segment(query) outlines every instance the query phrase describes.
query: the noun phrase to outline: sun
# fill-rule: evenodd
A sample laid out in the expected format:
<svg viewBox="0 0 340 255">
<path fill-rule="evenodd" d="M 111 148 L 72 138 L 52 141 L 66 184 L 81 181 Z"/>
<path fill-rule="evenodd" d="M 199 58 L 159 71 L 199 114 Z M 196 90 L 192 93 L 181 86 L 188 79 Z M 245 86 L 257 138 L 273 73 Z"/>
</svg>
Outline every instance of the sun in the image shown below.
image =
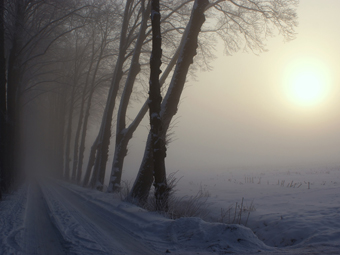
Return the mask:
<svg viewBox="0 0 340 255">
<path fill-rule="evenodd" d="M 292 99 L 297 103 L 303 105 L 312 105 L 320 103 L 323 99 L 325 95 L 325 84 L 321 75 L 318 73 L 311 71 L 303 71 L 292 77 L 290 91 Z"/>
<path fill-rule="evenodd" d="M 284 81 L 285 85 L 286 95 L 289 101 L 295 105 L 300 107 L 307 108 L 315 107 L 319 105 L 326 100 L 327 96 L 329 92 L 329 79 L 327 69 L 320 63 L 316 61 L 311 61 L 311 59 L 303 61 L 303 60 L 292 62 L 287 69 L 286 72 Z"/>
</svg>

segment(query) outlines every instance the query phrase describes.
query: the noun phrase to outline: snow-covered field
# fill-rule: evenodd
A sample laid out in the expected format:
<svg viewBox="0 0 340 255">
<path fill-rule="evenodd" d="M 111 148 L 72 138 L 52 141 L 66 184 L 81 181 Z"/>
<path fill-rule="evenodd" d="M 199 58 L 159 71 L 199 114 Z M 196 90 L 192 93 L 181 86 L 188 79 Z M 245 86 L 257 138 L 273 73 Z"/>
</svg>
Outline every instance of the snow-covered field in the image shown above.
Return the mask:
<svg viewBox="0 0 340 255">
<path fill-rule="evenodd" d="M 208 196 L 207 201 L 209 205 L 210 215 L 206 216 L 206 220 L 214 220 L 229 223 L 235 219 L 235 207 L 237 202 L 238 210 L 241 206 L 243 197 L 243 209 L 241 224 L 246 224 L 266 245 L 279 248 L 278 251 L 300 254 L 340 254 L 340 167 L 332 168 L 309 168 L 293 169 L 285 168 L 273 170 L 262 170 L 232 169 L 216 175 L 212 172 L 200 173 L 192 178 L 185 175 L 178 184 L 179 193 L 185 190 L 193 194 L 200 188 Z"/>
<path fill-rule="evenodd" d="M 71 184 L 46 182 L 39 185 L 33 182 L 7 197 L 0 204 L 0 254 L 181 254 L 340 254 L 340 168 L 316 169 L 285 169 L 268 171 L 239 169 L 226 170 L 218 174 L 211 171 L 183 176 L 177 184 L 177 196 L 193 196 L 201 189 L 201 199 L 206 202 L 202 209 L 204 221 L 198 218 L 181 218 L 174 220 L 168 219 L 157 213 L 150 212 L 125 202 L 121 202 L 117 194 L 107 194 L 82 188 Z M 175 175 L 180 178 L 181 173 Z"/>
</svg>

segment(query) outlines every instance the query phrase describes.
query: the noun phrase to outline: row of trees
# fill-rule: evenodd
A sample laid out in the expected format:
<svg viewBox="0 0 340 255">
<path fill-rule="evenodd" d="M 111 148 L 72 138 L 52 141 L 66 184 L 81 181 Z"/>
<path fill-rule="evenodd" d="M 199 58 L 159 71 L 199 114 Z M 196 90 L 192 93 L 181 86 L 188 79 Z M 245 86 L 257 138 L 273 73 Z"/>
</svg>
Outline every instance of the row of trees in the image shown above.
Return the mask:
<svg viewBox="0 0 340 255">
<path fill-rule="evenodd" d="M 160 5 L 161 17 L 157 8 L 148 0 L 95 1 L 87 0 L 52 0 L 46 1 L 38 0 L 2 1 L 2 46 L 4 57 L 0 55 L 1 81 L 1 160 L 2 188 L 6 189 L 17 167 L 14 163 L 20 158 L 19 141 L 21 115 L 27 111 L 38 111 L 46 119 L 41 124 L 43 157 L 48 159 L 50 171 L 55 175 L 103 191 L 111 139 L 113 143 L 113 161 L 110 173 L 108 193 L 119 190 L 127 148 L 133 134 L 150 108 L 150 118 L 151 128 L 138 174 L 129 197 L 142 204 L 147 198 L 153 182 L 160 208 L 168 192 L 164 162 L 166 135 L 177 109 L 188 72 L 194 73 L 197 68 L 208 68 L 212 55 L 214 38 L 221 37 L 225 43 L 226 54 L 242 49 L 258 53 L 265 50 L 264 39 L 278 31 L 288 40 L 293 38 L 297 19 L 295 11 L 296 0 L 273 0 L 269 1 L 255 0 L 218 0 L 210 1 L 190 0 L 162 1 Z M 146 101 L 134 118 L 128 115 L 128 107 L 135 98 Z M 87 134 L 91 123 L 99 123 L 93 131 L 98 133 L 92 142 Z M 144 90 L 150 78 L 149 101 Z M 159 94 L 161 85 L 164 99 Z M 153 49 L 151 61 L 149 55 Z M 156 160 L 162 158 L 163 162 Z"/>
<path fill-rule="evenodd" d="M 1 99 L 0 144 L 0 178 L 1 192 L 6 192 L 19 178 L 20 172 L 19 172 L 21 153 L 20 147 L 23 110 L 28 102 L 32 100 L 39 95 L 38 88 L 46 75 L 47 66 L 51 67 L 50 63 L 45 57 L 46 53 L 51 51 L 51 47 L 61 38 L 78 28 L 75 26 L 69 26 L 70 22 L 76 18 L 83 8 L 72 1 L 53 1 L 23 0 L 1 0 L 0 3 L 0 56 L 1 76 L 0 95 Z"/>
</svg>

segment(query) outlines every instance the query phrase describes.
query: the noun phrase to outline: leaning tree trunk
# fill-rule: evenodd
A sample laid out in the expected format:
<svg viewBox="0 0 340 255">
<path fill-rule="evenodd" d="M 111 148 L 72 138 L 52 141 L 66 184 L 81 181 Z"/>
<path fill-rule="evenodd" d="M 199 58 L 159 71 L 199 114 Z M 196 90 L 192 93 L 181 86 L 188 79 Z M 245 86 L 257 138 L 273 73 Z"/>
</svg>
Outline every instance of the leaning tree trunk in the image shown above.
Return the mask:
<svg viewBox="0 0 340 255">
<path fill-rule="evenodd" d="M 102 119 L 102 121 L 98 136 L 98 144 L 92 177 L 91 182 L 92 188 L 96 188 L 98 190 L 102 190 L 104 182 L 105 175 L 105 171 L 108 158 L 108 153 L 111 135 L 111 127 L 113 115 L 113 112 L 117 95 L 118 93 L 119 85 L 123 75 L 123 65 L 125 61 L 125 57 L 127 49 L 128 44 L 127 39 L 127 32 L 129 23 L 130 13 L 130 8 L 133 2 L 132 0 L 127 0 L 124 13 L 124 16 L 121 33 L 121 37 L 119 49 L 119 53 L 115 68 L 109 92 L 107 101 Z"/>
<path fill-rule="evenodd" d="M 99 136 L 98 136 L 95 141 L 93 145 L 91 146 L 88 163 L 83 182 L 83 186 L 86 187 L 89 185 L 91 175 L 93 166 L 95 162 L 96 155 L 99 144 L 98 139 L 99 141 Z"/>
<path fill-rule="evenodd" d="M 126 115 L 128 106 L 136 78 L 141 69 L 139 61 L 140 56 L 142 48 L 146 35 L 147 24 L 148 18 L 150 14 L 150 5 L 145 9 L 144 1 L 141 1 L 142 22 L 141 23 L 139 32 L 138 37 L 136 41 L 128 75 L 125 84 L 118 112 L 117 120 L 116 133 L 115 149 L 110 179 L 109 183 L 108 192 L 112 192 L 119 189 L 124 159 L 127 154 L 127 146 L 129 141 L 132 137 L 133 131 L 126 129 Z"/>
<path fill-rule="evenodd" d="M 117 133 L 115 148 L 115 150 L 112 167 L 110 180 L 109 185 L 108 192 L 112 192 L 120 189 L 122 172 L 123 170 L 124 160 L 126 155 L 128 151 L 127 147 L 129 142 L 133 135 L 133 134 L 148 111 L 148 99 L 143 105 L 139 112 L 135 118 L 127 128 L 123 129 Z M 163 73 L 160 82 L 160 86 L 162 86 L 172 70 L 175 65 L 179 55 L 180 49 L 182 41 L 176 52 L 173 56 L 167 67 Z M 118 122 L 121 116 L 119 111 Z M 119 133 L 119 138 L 117 137 Z M 122 98 L 125 100 L 125 97 Z M 125 101 L 127 104 L 129 103 Z"/>
<path fill-rule="evenodd" d="M 173 116 L 176 114 L 181 94 L 183 90 L 187 74 L 190 66 L 193 62 L 193 58 L 197 54 L 196 51 L 198 44 L 198 37 L 201 27 L 205 20 L 204 11 L 209 2 L 208 0 L 195 0 L 194 6 L 192 11 L 190 20 L 187 26 L 186 31 L 182 40 L 184 42 L 179 57 L 168 91 L 162 103 L 161 114 L 161 118 L 163 125 L 162 135 L 164 139 Z M 130 197 L 138 203 L 144 203 L 148 196 L 152 181 L 153 166 L 149 166 L 152 164 L 152 154 L 150 138 L 151 132 L 150 132 L 143 158 L 138 174 L 133 187 L 130 193 Z"/>
<path fill-rule="evenodd" d="M 117 65 L 118 66 L 116 70 L 112 84 L 110 88 L 107 105 L 104 112 L 101 126 L 101 130 L 99 132 L 99 138 L 97 151 L 91 183 L 92 188 L 95 188 L 102 191 L 104 182 L 106 165 L 108 158 L 108 151 L 110 142 L 111 134 L 111 125 L 113 112 L 115 104 L 115 100 L 118 93 L 119 83 L 122 77 L 123 73 L 122 69 L 124 61 L 124 56 L 118 58 Z"/>
<path fill-rule="evenodd" d="M 153 182 L 153 172 L 154 168 L 153 159 L 152 145 L 151 134 L 149 133 L 147 140 L 141 165 L 135 181 L 129 195 L 129 200 L 133 201 L 135 203 L 140 205 L 144 205 L 147 201 L 148 195 L 149 197 L 149 192 Z"/>
</svg>

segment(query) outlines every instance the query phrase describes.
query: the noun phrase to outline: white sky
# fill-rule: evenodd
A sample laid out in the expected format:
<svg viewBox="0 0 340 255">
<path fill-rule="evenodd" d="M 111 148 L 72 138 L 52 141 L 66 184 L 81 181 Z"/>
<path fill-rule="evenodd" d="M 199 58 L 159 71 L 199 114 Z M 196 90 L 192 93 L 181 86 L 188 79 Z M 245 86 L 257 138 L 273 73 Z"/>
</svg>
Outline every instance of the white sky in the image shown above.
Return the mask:
<svg viewBox="0 0 340 255">
<path fill-rule="evenodd" d="M 304 166 L 313 165 L 332 166 L 340 163 L 340 18 L 340 0 L 300 0 L 300 5 L 298 9 L 299 23 L 297 39 L 288 43 L 283 43 L 283 37 L 269 38 L 267 44 L 268 51 L 257 56 L 251 53 L 237 53 L 232 56 L 223 56 L 223 47 L 219 47 L 218 57 L 213 63 L 213 71 L 198 74 L 198 81 L 189 81 L 183 93 L 173 137 L 175 141 L 170 144 L 166 161 L 168 171 L 185 170 L 201 171 L 239 166 Z M 306 65 L 314 65 L 327 79 L 328 93 L 322 102 L 312 107 L 302 107 L 292 101 L 285 89 L 285 81 L 289 73 Z M 126 160 L 125 169 L 134 176 L 139 167 L 146 139 L 147 127 L 141 127 L 134 137 L 129 148 L 129 155 Z"/>
</svg>

